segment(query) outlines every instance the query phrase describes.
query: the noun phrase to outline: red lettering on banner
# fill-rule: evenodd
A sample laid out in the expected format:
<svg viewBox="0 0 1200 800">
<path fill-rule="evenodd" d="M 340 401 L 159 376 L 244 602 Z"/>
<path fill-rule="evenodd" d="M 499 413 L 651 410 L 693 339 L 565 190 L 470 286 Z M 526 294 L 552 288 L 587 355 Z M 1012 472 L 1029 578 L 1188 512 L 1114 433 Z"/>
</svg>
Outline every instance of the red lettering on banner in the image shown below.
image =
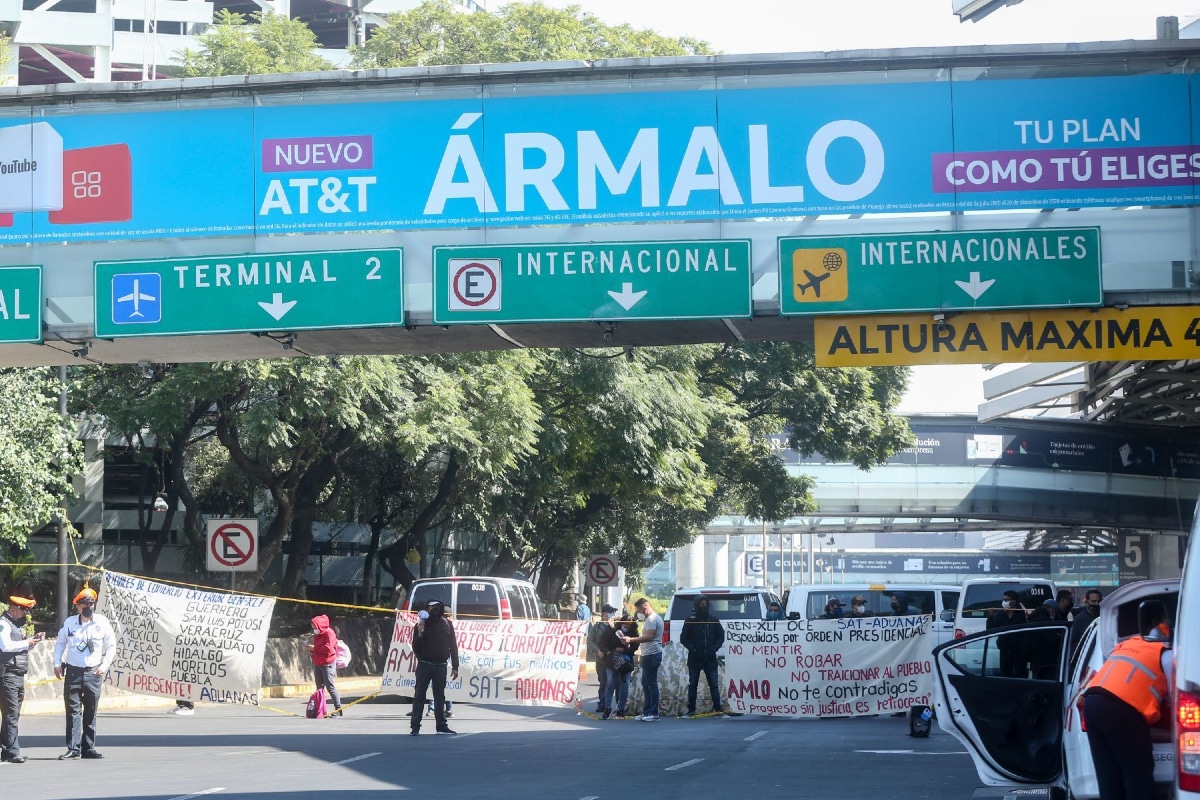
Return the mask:
<svg viewBox="0 0 1200 800">
<path fill-rule="evenodd" d="M 576 683 L 572 681 L 555 681 L 544 679 L 522 678 L 514 681 L 516 700 L 540 700 L 568 704 L 573 701 L 576 687 Z"/>
</svg>

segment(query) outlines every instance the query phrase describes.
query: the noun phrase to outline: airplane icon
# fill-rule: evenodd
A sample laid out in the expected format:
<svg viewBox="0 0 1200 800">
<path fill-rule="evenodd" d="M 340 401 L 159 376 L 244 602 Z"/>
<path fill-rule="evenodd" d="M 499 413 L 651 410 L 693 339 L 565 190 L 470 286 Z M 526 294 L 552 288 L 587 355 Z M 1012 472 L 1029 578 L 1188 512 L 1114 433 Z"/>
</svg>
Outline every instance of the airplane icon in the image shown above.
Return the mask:
<svg viewBox="0 0 1200 800">
<path fill-rule="evenodd" d="M 819 298 L 821 295 L 821 283 L 830 277 L 830 273 L 827 272 L 817 275 L 807 269 L 802 270 L 808 282 L 803 282 L 797 283 L 797 287 L 803 296 L 808 289 L 812 289 L 815 297 Z"/>
<path fill-rule="evenodd" d="M 129 314 L 129 318 L 142 317 L 146 316 L 141 311 L 140 305 L 142 301 L 151 302 L 157 301 L 156 297 L 145 293 L 140 290 L 140 280 L 134 279 L 132 285 L 132 291 L 128 294 L 117 298 L 117 303 L 133 302 L 132 312 Z"/>
<path fill-rule="evenodd" d="M 111 312 L 113 324 L 131 324 L 138 325 L 158 323 L 162 321 L 163 304 L 162 299 L 162 275 L 155 273 L 125 273 L 112 276 Z"/>
</svg>

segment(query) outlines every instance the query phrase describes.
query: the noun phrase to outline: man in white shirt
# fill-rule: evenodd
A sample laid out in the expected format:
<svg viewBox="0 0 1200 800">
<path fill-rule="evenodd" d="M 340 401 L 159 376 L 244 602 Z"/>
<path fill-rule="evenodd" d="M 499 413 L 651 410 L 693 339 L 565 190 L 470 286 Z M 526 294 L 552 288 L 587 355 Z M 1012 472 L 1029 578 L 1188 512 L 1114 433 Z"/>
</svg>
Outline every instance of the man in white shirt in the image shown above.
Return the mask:
<svg viewBox="0 0 1200 800">
<path fill-rule="evenodd" d="M 67 751 L 58 760 L 99 759 L 104 757 L 95 749 L 97 712 L 104 675 L 116 655 L 116 642 L 114 632 L 107 618 L 94 611 L 97 593 L 86 585 L 74 598 L 77 615 L 69 617 L 57 636 L 54 658 L 55 662 L 55 676 L 64 678 L 64 701 L 67 719 Z"/>
<path fill-rule="evenodd" d="M 658 675 L 663 656 L 662 641 L 664 623 L 661 617 L 655 612 L 648 599 L 640 598 L 634 604 L 637 612 L 644 617 L 641 635 L 626 641 L 639 644 L 639 660 L 643 693 L 643 713 L 636 718 L 641 721 L 658 721 L 660 698 Z"/>
<path fill-rule="evenodd" d="M 0 761 L 17 764 L 25 763 L 27 759 L 21 755 L 18 734 L 18 724 L 24 696 L 24 678 L 28 668 L 28 650 L 44 639 L 44 634 L 38 633 L 31 638 L 26 637 L 25 629 L 28 613 L 37 604 L 27 592 L 16 591 L 9 599 L 9 608 L 0 618 L 0 716 L 4 717 L 0 729 Z"/>
</svg>

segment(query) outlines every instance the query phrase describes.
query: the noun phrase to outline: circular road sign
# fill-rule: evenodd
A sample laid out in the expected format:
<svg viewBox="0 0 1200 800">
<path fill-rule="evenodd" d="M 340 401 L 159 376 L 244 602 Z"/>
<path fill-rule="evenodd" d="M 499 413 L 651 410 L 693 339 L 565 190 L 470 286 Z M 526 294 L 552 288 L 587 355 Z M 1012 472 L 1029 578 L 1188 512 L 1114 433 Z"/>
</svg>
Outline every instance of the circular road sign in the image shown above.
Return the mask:
<svg viewBox="0 0 1200 800">
<path fill-rule="evenodd" d="M 209 569 L 215 571 L 239 571 L 256 569 L 256 531 L 243 521 L 224 521 L 217 524 L 210 530 L 208 545 L 210 558 Z"/>
</svg>

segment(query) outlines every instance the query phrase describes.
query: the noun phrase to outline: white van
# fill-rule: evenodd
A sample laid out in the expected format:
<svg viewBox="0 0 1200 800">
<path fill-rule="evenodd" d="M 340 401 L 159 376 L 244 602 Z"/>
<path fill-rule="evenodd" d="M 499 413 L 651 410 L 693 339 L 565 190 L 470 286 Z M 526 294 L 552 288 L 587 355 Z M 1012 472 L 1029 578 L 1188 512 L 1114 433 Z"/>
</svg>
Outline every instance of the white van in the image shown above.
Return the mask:
<svg viewBox="0 0 1200 800">
<path fill-rule="evenodd" d="M 1002 608 L 1003 593 L 1010 590 L 1017 592 L 1019 604 L 1028 613 L 1042 605 L 1046 599 L 1056 599 L 1058 589 L 1052 580 L 1029 578 L 998 578 L 988 577 L 967 579 L 963 584 L 957 607 L 954 623 L 954 638 L 961 638 L 985 630 L 988 618 L 996 611 Z"/>
<path fill-rule="evenodd" d="M 763 588 L 725 586 L 721 587 L 703 587 L 676 590 L 665 618 L 663 642 L 678 641 L 684 622 L 694 609 L 696 600 L 702 595 L 709 598 L 711 615 L 722 621 L 737 620 L 765 620 L 768 604 L 781 601 L 774 592 Z M 726 652 L 723 646 L 718 653 L 722 655 Z"/>
<path fill-rule="evenodd" d="M 527 581 L 486 576 L 449 576 L 445 577 L 418 579 L 412 584 L 402 608 L 406 610 L 420 610 L 431 600 L 440 600 L 451 613 L 454 619 L 541 619 L 540 607 L 533 584 Z"/>
<path fill-rule="evenodd" d="M 1200 800 L 1200 635 L 1192 634 L 1200 623 L 1200 543 L 1200 504 L 1198 504 L 1191 531 L 1180 587 L 1179 608 L 1174 640 L 1175 660 L 1175 683 L 1172 700 L 1176 729 L 1176 800 Z"/>
<path fill-rule="evenodd" d="M 851 599 L 861 595 L 866 601 L 868 613 L 875 616 L 895 615 L 892 600 L 898 594 L 908 610 L 915 609 L 918 613 L 932 615 L 936 644 L 953 638 L 955 613 L 958 606 L 960 588 L 952 585 L 922 584 L 889 584 L 847 583 L 832 584 L 798 585 L 789 588 L 785 616 L 792 619 L 818 619 L 823 613 L 828 602 L 835 597 L 845 605 L 848 614 Z"/>
</svg>

